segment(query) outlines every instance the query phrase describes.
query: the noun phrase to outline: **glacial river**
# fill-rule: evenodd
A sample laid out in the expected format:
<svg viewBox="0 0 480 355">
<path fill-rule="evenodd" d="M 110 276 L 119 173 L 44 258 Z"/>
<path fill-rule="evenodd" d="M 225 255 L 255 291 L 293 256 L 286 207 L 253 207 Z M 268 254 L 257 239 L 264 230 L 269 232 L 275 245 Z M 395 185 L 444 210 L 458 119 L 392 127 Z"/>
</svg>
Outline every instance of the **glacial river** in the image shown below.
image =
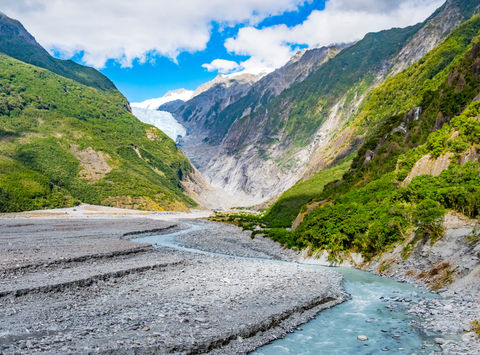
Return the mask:
<svg viewBox="0 0 480 355">
<path fill-rule="evenodd" d="M 305 354 L 429 354 L 440 350 L 433 340 L 436 334 L 424 334 L 415 325 L 416 319 L 407 313 L 406 304 L 435 297 L 430 293 L 420 290 L 411 285 L 357 270 L 348 268 L 338 268 L 334 270 L 344 275 L 344 286 L 352 298 L 342 304 L 322 312 L 315 318 L 284 338 L 275 341 L 258 349 L 253 353 L 259 355 Z M 176 236 L 196 231 L 204 226 L 192 224 L 187 229 L 166 234 L 136 238 L 135 241 L 151 244 L 159 248 L 167 248 L 198 253 L 221 255 L 227 257 L 231 256 L 185 247 L 176 242 Z M 368 337 L 368 341 L 361 341 L 356 338 L 360 335 Z M 326 268 L 322 266 L 310 265 L 316 268 Z"/>
</svg>

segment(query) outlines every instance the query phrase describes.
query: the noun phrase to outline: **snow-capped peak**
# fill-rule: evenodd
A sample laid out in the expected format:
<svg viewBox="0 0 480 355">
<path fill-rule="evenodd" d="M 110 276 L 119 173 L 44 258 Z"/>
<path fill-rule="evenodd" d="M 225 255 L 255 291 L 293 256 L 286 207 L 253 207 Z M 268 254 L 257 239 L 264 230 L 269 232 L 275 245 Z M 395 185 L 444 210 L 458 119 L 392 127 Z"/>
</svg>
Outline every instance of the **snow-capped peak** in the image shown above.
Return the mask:
<svg viewBox="0 0 480 355">
<path fill-rule="evenodd" d="M 131 103 L 132 108 L 133 107 L 153 110 L 157 110 L 159 107 L 168 102 L 179 100 L 183 101 L 187 101 L 191 99 L 194 95 L 194 90 L 187 90 L 182 88 L 182 89 L 173 90 L 166 93 L 163 97 L 150 99 L 142 102 L 136 103 Z"/>
</svg>

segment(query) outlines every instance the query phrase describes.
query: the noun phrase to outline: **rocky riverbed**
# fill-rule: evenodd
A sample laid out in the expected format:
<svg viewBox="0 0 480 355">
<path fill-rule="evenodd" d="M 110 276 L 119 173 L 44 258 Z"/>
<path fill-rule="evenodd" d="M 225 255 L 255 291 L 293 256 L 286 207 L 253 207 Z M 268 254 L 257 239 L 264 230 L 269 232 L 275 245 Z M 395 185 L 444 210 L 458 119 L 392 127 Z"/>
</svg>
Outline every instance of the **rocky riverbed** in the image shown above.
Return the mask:
<svg viewBox="0 0 480 355">
<path fill-rule="evenodd" d="M 341 276 L 334 271 L 301 264 L 307 261 L 300 254 L 283 248 L 270 240 L 259 237 L 251 239 L 249 234 L 233 226 L 201 220 L 184 220 L 172 215 L 148 215 L 112 214 L 91 216 L 88 210 L 88 218 L 77 213 L 68 217 L 56 215 L 45 218 L 0 218 L 0 353 L 116 353 L 244 353 L 284 336 L 325 309 L 342 302 L 348 297 L 343 290 Z M 396 311 L 413 316 L 413 327 L 428 335 L 428 340 L 419 352 L 438 349 L 447 354 L 480 354 L 480 342 L 470 330 L 470 320 L 480 318 L 477 281 L 463 278 L 441 291 L 438 298 L 424 298 L 419 294 L 406 297 L 374 295 L 387 311 Z M 389 269 L 389 275 L 401 280 L 423 284 L 422 279 L 406 275 L 418 259 L 414 259 Z M 443 243 L 453 243 L 448 232 L 447 237 L 428 254 L 436 266 L 438 253 L 443 252 Z M 358 344 L 357 335 L 363 335 L 361 325 L 352 336 Z M 383 342 L 380 338 L 366 340 L 365 345 Z M 163 245 L 158 249 L 151 247 L 159 237 Z M 457 242 L 456 255 L 466 247 Z M 402 336 L 398 341 L 398 349 L 405 345 Z M 378 349 L 393 349 L 394 343 Z M 353 309 L 356 301 L 362 308 L 364 300 L 353 301 Z M 468 278 L 475 276 L 470 272 Z"/>
<path fill-rule="evenodd" d="M 183 221 L 178 228 L 177 222 L 142 218 L 128 218 L 124 216 L 117 218 L 83 219 L 79 218 L 51 218 L 47 219 L 21 218 L 0 220 L 0 353 L 90 353 L 94 352 L 119 353 L 194 353 L 202 352 L 227 353 L 246 352 L 284 335 L 320 312 L 341 302 L 346 298 L 342 285 L 342 277 L 336 273 L 297 264 L 240 258 L 232 258 L 167 249 L 157 250 L 146 244 L 129 241 L 145 230 L 154 235 L 188 228 Z M 241 242 L 232 254 L 282 260 L 288 259 L 289 253 L 268 240 L 250 242 L 249 236 L 236 228 L 224 225 L 192 235 L 191 246 L 213 236 L 207 243 L 212 251 L 230 249 L 236 240 Z M 187 244 L 187 234 L 181 238 Z"/>
<path fill-rule="evenodd" d="M 446 354 L 480 354 L 480 341 L 477 335 L 472 332 L 472 321 L 480 319 L 480 240 L 473 238 L 478 221 L 469 219 L 457 213 L 447 213 L 444 218 L 444 236 L 434 243 L 429 240 L 417 242 L 408 257 L 403 257 L 402 253 L 409 239 L 403 245 L 399 245 L 393 250 L 378 257 L 369 267 L 369 271 L 383 274 L 404 282 L 415 284 L 420 287 L 437 289 L 440 297 L 433 300 L 412 305 L 409 312 L 420 318 L 419 325 L 425 332 L 434 332 L 442 334 L 445 338 L 438 338 L 437 342 Z"/>
</svg>

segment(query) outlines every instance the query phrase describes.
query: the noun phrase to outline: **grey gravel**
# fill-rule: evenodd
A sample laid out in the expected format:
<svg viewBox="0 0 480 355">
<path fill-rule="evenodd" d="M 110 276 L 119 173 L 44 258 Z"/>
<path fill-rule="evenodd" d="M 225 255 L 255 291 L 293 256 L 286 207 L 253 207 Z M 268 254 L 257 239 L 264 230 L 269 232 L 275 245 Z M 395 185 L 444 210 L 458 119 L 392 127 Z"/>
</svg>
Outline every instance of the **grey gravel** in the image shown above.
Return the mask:
<svg viewBox="0 0 480 355">
<path fill-rule="evenodd" d="M 0 302 L 0 353 L 140 353 L 243 353 L 283 336 L 325 309 L 342 302 L 346 297 L 343 291 L 341 276 L 335 273 L 285 261 L 289 254 L 270 241 L 251 241 L 248 235 L 232 227 L 201 221 L 188 222 L 205 226 L 205 230 L 192 234 L 191 243 L 201 243 L 202 235 L 213 250 L 223 251 L 230 250 L 231 255 L 269 255 L 270 261 L 190 253 L 186 251 L 155 249 L 125 239 L 137 237 L 135 233 L 142 230 L 160 233 L 168 227 L 168 232 L 189 228 L 186 221 L 178 221 L 177 226 L 171 223 L 138 219 L 70 221 L 32 219 L 0 222 L 0 245 L 9 247 L 9 251 L 2 250 L 9 260 L 1 266 Z M 232 251 L 235 238 L 239 241 L 238 248 Z M 35 247 L 41 250 L 41 254 L 27 250 Z"/>
</svg>

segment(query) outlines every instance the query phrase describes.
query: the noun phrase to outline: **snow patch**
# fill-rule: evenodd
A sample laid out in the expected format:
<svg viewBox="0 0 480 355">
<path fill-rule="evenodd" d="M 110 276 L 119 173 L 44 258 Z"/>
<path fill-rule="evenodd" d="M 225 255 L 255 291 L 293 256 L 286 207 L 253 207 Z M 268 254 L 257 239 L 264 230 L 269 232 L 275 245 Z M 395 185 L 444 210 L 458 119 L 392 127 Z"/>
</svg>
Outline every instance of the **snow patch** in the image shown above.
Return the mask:
<svg viewBox="0 0 480 355">
<path fill-rule="evenodd" d="M 138 108 L 154 110 L 158 109 L 159 107 L 168 102 L 179 100 L 183 101 L 187 101 L 191 99 L 194 95 L 194 91 L 190 90 L 182 89 L 173 90 L 166 93 L 163 97 L 150 99 L 142 102 L 136 103 L 131 103 L 131 108 Z"/>
</svg>

